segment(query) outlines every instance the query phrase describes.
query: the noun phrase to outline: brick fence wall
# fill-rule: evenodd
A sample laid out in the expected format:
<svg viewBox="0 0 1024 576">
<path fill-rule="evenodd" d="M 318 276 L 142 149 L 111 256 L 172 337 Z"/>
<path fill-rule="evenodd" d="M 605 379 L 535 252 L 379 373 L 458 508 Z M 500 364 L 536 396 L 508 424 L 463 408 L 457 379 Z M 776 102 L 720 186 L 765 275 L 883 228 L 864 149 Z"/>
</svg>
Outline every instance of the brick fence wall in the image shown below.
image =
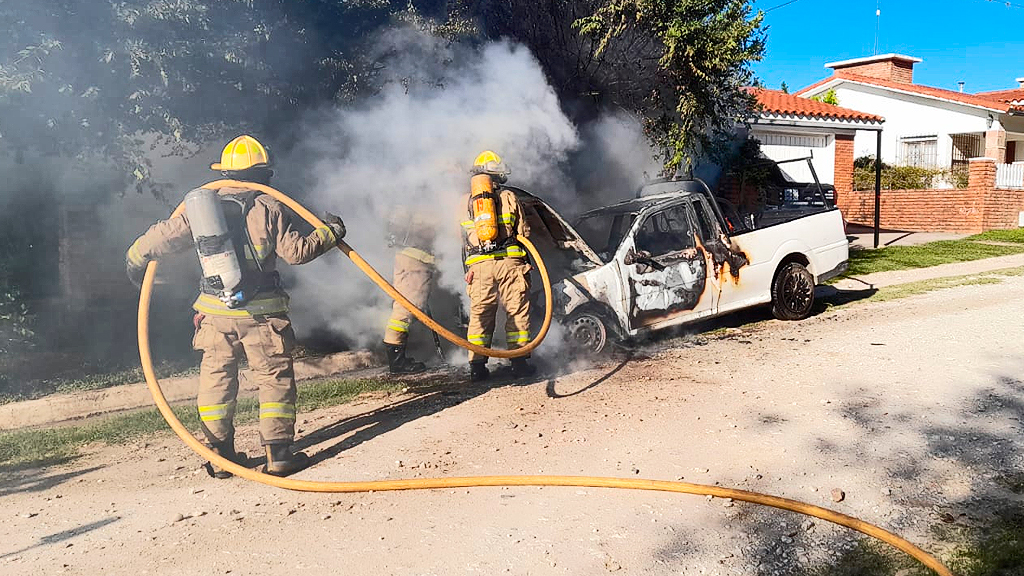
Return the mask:
<svg viewBox="0 0 1024 576">
<path fill-rule="evenodd" d="M 835 139 L 834 179 L 833 183 L 837 197 L 847 194 L 853 190 L 854 156 L 854 136 L 841 134 L 836 134 Z"/>
<path fill-rule="evenodd" d="M 995 188 L 995 161 L 987 157 L 970 160 L 968 189 L 882 190 L 880 206 L 880 226 L 885 229 L 905 231 L 975 233 L 993 229 L 1008 229 L 1018 227 L 1019 212 L 1024 211 L 1024 190 L 1004 190 Z M 874 191 L 853 191 L 838 196 L 839 207 L 848 222 L 870 226 L 874 224 Z"/>
</svg>

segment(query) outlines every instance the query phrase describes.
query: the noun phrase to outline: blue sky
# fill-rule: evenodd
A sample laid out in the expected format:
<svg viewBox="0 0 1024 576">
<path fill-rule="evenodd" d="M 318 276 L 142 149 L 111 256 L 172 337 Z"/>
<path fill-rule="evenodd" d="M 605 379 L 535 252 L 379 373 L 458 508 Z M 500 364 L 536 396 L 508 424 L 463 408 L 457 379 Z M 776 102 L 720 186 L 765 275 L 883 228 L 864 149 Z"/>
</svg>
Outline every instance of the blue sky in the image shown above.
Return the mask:
<svg viewBox="0 0 1024 576">
<path fill-rule="evenodd" d="M 824 68 L 824 63 L 872 55 L 875 51 L 876 5 L 881 9 L 877 54 L 894 52 L 923 59 L 914 68 L 914 83 L 956 90 L 958 80 L 966 81 L 965 92 L 1016 88 L 1015 78 L 1024 77 L 1024 0 L 1012 0 L 1009 7 L 1003 2 L 980 0 L 929 0 L 925 1 L 847 0 L 797 0 L 792 3 L 766 13 L 765 22 L 769 27 L 765 58 L 752 67 L 766 87 L 777 89 L 784 80 L 792 92 L 828 76 L 831 71 Z M 783 4 L 787 0 L 755 0 L 754 8 L 764 10 Z"/>
</svg>

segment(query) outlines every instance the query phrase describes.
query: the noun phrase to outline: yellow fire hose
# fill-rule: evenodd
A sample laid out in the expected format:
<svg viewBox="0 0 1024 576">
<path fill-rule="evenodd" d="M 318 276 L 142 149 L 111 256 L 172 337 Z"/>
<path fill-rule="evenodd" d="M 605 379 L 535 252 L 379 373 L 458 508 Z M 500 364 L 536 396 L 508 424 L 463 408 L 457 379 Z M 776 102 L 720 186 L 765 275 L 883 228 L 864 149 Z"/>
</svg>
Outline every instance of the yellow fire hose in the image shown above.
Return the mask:
<svg viewBox="0 0 1024 576">
<path fill-rule="evenodd" d="M 682 493 L 727 498 L 783 509 L 814 517 L 847 527 L 882 541 L 910 555 L 940 576 L 954 576 L 952 572 L 928 553 L 906 540 L 879 527 L 836 511 L 794 500 L 743 490 L 683 482 L 605 477 L 524 475 L 405 479 L 356 482 L 331 482 L 302 480 L 272 476 L 237 464 L 220 456 L 204 445 L 178 420 L 163 394 L 154 370 L 149 338 L 149 314 L 158 262 L 152 261 L 148 265 L 141 289 L 138 317 L 138 336 L 141 361 L 148 387 L 161 414 L 180 439 L 202 458 L 239 477 L 288 490 L 337 493 L 509 486 L 552 486 L 608 488 Z M 349 246 L 341 243 L 340 248 L 383 289 L 429 326 L 436 325 L 426 314 L 416 308 L 375 271 Z M 281 201 L 312 225 L 323 226 L 322 222 L 295 201 L 271 187 L 220 179 L 204 186 L 214 188 L 233 186 L 257 188 Z M 551 292 L 546 270 L 533 245 L 524 242 L 534 257 L 545 283 L 546 297 L 548 309 L 544 328 L 527 349 L 534 349 L 546 332 L 550 321 Z M 442 335 L 460 346 L 493 356 L 496 351 L 472 345 L 446 330 Z M 178 214 L 184 209 L 182 204 L 173 213 Z"/>
</svg>

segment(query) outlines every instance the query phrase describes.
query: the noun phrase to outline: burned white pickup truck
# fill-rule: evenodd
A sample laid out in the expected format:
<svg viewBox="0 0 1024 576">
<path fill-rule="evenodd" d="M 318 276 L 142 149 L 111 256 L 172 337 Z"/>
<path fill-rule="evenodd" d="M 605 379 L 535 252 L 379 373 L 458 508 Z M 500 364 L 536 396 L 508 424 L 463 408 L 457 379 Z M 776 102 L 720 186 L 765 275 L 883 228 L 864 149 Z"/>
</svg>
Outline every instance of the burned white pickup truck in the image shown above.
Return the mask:
<svg viewBox="0 0 1024 576">
<path fill-rule="evenodd" d="M 636 198 L 585 213 L 571 226 L 542 200 L 521 190 L 516 190 L 531 225 L 531 236 L 548 264 L 554 286 L 554 314 L 581 350 L 597 353 L 609 342 L 770 302 L 776 318 L 799 321 L 812 313 L 815 286 L 847 270 L 848 244 L 840 211 L 823 202 L 820 211 L 797 213 L 793 219 L 741 232 L 726 217 L 703 181 L 665 181 L 646 186 Z"/>
</svg>

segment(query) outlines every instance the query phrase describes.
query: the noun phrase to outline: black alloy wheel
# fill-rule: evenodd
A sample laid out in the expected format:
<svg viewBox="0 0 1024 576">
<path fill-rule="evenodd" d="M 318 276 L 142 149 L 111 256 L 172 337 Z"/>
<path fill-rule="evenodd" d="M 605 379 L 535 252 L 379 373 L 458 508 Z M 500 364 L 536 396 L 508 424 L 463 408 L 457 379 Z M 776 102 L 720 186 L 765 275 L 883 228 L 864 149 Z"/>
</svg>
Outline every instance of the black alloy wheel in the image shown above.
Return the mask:
<svg viewBox="0 0 1024 576">
<path fill-rule="evenodd" d="M 789 262 L 780 268 L 773 282 L 772 289 L 772 312 L 775 317 L 781 320 L 801 320 L 810 316 L 814 303 L 815 289 L 814 278 L 804 265 L 797 262 Z"/>
</svg>

